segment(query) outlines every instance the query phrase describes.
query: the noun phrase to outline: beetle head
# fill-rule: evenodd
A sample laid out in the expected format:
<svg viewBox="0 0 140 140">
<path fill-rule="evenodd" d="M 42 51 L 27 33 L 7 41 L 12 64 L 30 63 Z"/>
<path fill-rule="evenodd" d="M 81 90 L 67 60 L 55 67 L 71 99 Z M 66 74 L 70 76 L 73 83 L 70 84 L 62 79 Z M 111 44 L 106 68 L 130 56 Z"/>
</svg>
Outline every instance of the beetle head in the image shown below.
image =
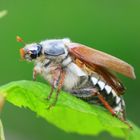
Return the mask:
<svg viewBox="0 0 140 140">
<path fill-rule="evenodd" d="M 35 59 L 41 55 L 42 47 L 42 45 L 40 44 L 34 43 L 25 45 L 27 44 L 25 43 L 24 42 L 20 37 L 17 37 L 17 41 L 20 42 L 21 42 L 26 46 L 22 48 L 21 47 L 20 52 L 21 58 L 27 60 L 27 61 L 31 61 Z"/>
<path fill-rule="evenodd" d="M 25 45 L 25 47 L 20 49 L 20 54 L 22 58 L 28 61 L 30 61 L 34 60 L 41 55 L 42 47 L 42 45 L 34 43 L 30 44 Z"/>
<path fill-rule="evenodd" d="M 41 55 L 42 55 L 47 59 L 54 60 L 54 61 L 59 63 L 62 62 L 63 58 L 64 60 L 68 54 L 68 52 L 67 48 L 65 44 L 70 42 L 70 40 L 66 38 L 67 39 L 56 39 L 46 40 L 39 43 L 40 44 L 35 43 L 27 44 L 19 37 L 17 37 L 17 41 L 22 43 L 26 46 L 22 48 L 21 47 L 20 52 L 21 58 L 26 60 L 29 61 L 35 60 Z"/>
</svg>

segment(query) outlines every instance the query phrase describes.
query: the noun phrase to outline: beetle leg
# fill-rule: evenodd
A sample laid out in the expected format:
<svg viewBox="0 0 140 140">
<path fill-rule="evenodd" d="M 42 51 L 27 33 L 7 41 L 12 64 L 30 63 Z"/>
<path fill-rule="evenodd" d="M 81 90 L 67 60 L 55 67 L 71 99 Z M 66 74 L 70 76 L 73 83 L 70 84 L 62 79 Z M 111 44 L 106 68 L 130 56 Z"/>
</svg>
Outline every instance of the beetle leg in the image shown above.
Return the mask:
<svg viewBox="0 0 140 140">
<path fill-rule="evenodd" d="M 98 90 L 96 88 L 92 88 L 88 87 L 86 88 L 76 89 L 68 90 L 68 92 L 69 92 L 73 95 L 79 98 L 86 98 L 91 97 L 95 95 L 96 95 Z"/>
<path fill-rule="evenodd" d="M 101 102 L 105 107 L 112 115 L 116 117 L 124 123 L 130 128 L 132 128 L 132 127 L 124 118 L 119 116 L 119 114 L 117 114 L 114 110 L 104 98 L 100 93 L 99 93 L 97 88 L 93 88 L 87 87 L 89 88 L 78 89 L 74 89 L 67 92 L 69 92 L 73 95 L 88 102 L 92 104 L 101 105 Z"/>
<path fill-rule="evenodd" d="M 114 116 L 116 116 L 116 114 L 114 110 L 113 109 L 104 98 L 98 91 L 97 94 L 97 95 L 99 99 L 108 111 Z"/>
<path fill-rule="evenodd" d="M 36 64 L 33 70 L 33 79 L 35 82 L 37 75 L 42 73 L 42 68 L 40 64 L 37 65 Z"/>
<path fill-rule="evenodd" d="M 36 81 L 36 78 L 38 74 L 36 70 L 34 68 L 33 73 L 33 80 Z"/>
<path fill-rule="evenodd" d="M 51 100 L 50 99 L 53 93 L 55 84 L 55 80 L 54 80 L 52 85 L 51 86 L 51 90 L 47 98 L 47 100 Z"/>
<path fill-rule="evenodd" d="M 59 94 L 61 90 L 64 83 L 65 75 L 66 74 L 64 70 L 61 70 L 60 75 L 58 86 L 56 93 L 56 95 L 54 101 L 48 108 L 49 109 L 54 106 L 55 106 L 56 103 L 58 99 Z"/>
<path fill-rule="evenodd" d="M 116 117 L 121 121 L 125 123 L 131 130 L 132 128 L 132 126 L 123 118 L 117 115 L 117 114 L 113 109 L 104 98 L 98 91 L 97 94 L 97 95 L 99 99 L 105 107 L 112 115 Z"/>
<path fill-rule="evenodd" d="M 51 85 L 51 90 L 47 98 L 48 101 L 51 97 L 53 93 L 55 86 L 56 86 L 60 76 L 60 73 L 61 69 L 57 68 L 59 69 L 53 70 L 51 72 L 53 79 L 53 81 Z"/>
</svg>

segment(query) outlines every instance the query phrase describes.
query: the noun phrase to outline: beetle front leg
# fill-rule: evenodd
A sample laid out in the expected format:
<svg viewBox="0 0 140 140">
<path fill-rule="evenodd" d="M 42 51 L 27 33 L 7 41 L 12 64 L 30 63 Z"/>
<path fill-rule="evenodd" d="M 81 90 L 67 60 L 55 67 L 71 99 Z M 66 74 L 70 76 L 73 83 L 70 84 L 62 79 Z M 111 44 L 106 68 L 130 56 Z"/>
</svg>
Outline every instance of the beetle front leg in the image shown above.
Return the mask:
<svg viewBox="0 0 140 140">
<path fill-rule="evenodd" d="M 37 75 L 38 75 L 42 73 L 42 67 L 40 65 L 36 65 L 33 70 L 33 79 L 35 82 Z"/>
<path fill-rule="evenodd" d="M 60 80 L 59 81 L 57 90 L 55 100 L 53 104 L 54 106 L 56 104 L 58 97 L 64 83 L 65 77 L 66 72 L 63 70 L 62 71 L 60 75 Z"/>
<path fill-rule="evenodd" d="M 56 103 L 58 99 L 59 94 L 61 90 L 64 83 L 65 78 L 65 74 L 66 74 L 64 70 L 61 70 L 59 80 L 58 87 L 56 93 L 56 95 L 54 101 L 51 105 L 49 105 L 48 109 L 49 109 L 54 106 L 55 106 Z"/>
<path fill-rule="evenodd" d="M 53 80 L 51 86 L 51 90 L 47 98 L 47 100 L 51 100 L 50 99 L 53 93 L 54 89 L 57 85 L 58 79 L 59 81 L 60 73 L 61 69 L 57 68 L 57 69 L 51 71 L 52 79 Z"/>
<path fill-rule="evenodd" d="M 47 100 L 51 100 L 50 99 L 52 96 L 54 90 L 55 84 L 55 80 L 54 80 L 51 86 L 51 90 L 47 98 Z"/>
<path fill-rule="evenodd" d="M 33 81 L 36 81 L 37 73 L 37 72 L 34 68 L 33 73 Z"/>
</svg>

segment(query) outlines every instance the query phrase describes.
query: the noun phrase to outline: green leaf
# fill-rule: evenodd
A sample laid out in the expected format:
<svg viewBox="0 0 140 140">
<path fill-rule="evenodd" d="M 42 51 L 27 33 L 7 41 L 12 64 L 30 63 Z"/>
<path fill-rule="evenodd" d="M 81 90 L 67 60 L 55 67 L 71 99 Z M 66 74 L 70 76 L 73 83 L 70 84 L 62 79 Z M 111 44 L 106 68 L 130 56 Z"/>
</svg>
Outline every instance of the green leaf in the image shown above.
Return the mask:
<svg viewBox="0 0 140 140">
<path fill-rule="evenodd" d="M 126 139 L 129 140 L 140 140 L 140 129 L 135 125 L 131 122 L 132 127 L 133 125 L 133 130 L 132 131 L 128 131 L 124 130 L 124 133 L 126 133 Z"/>
<path fill-rule="evenodd" d="M 78 99 L 70 94 L 63 92 L 61 92 L 58 100 L 56 106 L 52 108 L 49 110 L 47 109 L 49 105 L 53 102 L 55 94 L 54 95 L 51 99 L 50 101 L 46 100 L 47 97 L 50 91 L 50 86 L 47 85 L 39 82 L 27 81 L 15 81 L 17 82 L 12 82 L 3 86 L 0 87 L 0 94 L 7 98 L 6 99 L 6 100 L 15 105 L 19 107 L 22 107 L 27 108 L 37 113 L 37 115 L 42 117 L 51 123 L 67 132 L 72 132 L 87 135 L 97 135 L 102 132 L 108 132 L 113 136 L 123 138 L 125 138 L 129 140 L 135 140 L 140 139 L 140 129 L 131 123 L 133 127 L 133 131 L 126 125 L 122 122 L 116 118 L 110 115 L 110 113 L 103 108 L 95 105 L 90 105 L 82 100 Z"/>
<path fill-rule="evenodd" d="M 0 119 L 0 140 L 5 140 L 3 128 L 2 121 Z"/>
</svg>

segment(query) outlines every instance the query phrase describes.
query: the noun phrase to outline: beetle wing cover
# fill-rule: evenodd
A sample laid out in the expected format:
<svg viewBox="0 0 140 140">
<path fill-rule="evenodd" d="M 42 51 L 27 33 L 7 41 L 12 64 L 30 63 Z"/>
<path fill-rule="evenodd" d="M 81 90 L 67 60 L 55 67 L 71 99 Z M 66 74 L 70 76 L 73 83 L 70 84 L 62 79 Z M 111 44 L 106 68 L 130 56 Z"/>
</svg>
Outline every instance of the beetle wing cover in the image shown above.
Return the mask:
<svg viewBox="0 0 140 140">
<path fill-rule="evenodd" d="M 68 46 L 68 47 L 70 54 L 74 56 L 82 61 L 83 61 L 89 64 L 90 66 L 95 65 L 101 66 L 105 68 L 109 69 L 122 74 L 130 78 L 131 78 L 135 79 L 135 75 L 133 67 L 127 63 L 115 57 L 105 53 L 92 48 L 90 48 L 84 45 L 76 43 L 71 43 L 67 44 Z"/>
</svg>

